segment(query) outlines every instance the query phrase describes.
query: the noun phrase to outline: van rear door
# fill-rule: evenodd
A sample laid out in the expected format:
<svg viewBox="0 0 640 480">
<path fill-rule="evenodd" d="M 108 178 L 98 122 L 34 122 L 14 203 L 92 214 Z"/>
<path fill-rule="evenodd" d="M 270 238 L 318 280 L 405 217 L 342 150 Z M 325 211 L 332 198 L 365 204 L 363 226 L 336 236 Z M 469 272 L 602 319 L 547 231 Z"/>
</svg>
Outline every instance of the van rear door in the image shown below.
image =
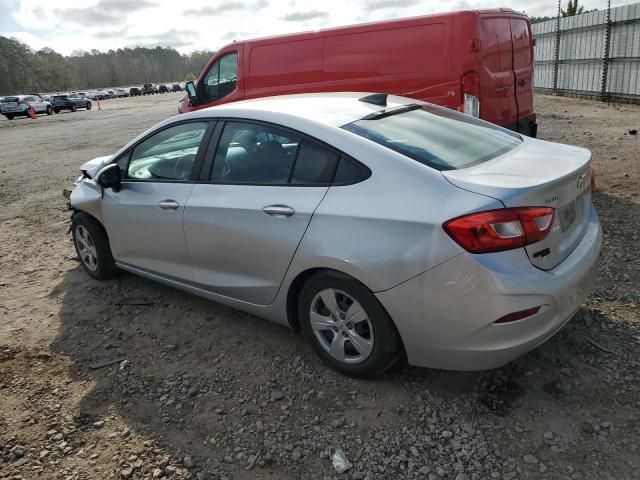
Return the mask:
<svg viewBox="0 0 640 480">
<path fill-rule="evenodd" d="M 532 40 L 529 23 L 523 18 L 509 18 L 513 45 L 513 67 L 515 83 L 515 94 L 518 111 L 518 119 L 522 119 L 522 122 L 528 122 L 529 117 L 533 114 L 533 96 L 532 73 Z M 527 126 L 518 124 L 518 131 L 527 131 Z"/>
<path fill-rule="evenodd" d="M 480 14 L 480 47 L 478 55 L 479 61 L 478 70 L 480 85 L 480 117 L 485 120 L 509 128 L 516 129 L 518 114 L 518 105 L 516 101 L 513 61 L 512 35 L 509 17 L 499 13 Z"/>
</svg>

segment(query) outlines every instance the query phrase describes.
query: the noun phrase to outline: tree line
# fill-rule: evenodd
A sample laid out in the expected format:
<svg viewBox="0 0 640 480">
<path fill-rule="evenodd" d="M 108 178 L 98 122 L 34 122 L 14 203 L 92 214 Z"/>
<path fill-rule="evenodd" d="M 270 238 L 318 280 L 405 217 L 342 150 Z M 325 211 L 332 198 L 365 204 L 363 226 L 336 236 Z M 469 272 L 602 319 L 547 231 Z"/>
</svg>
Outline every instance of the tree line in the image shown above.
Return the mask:
<svg viewBox="0 0 640 480">
<path fill-rule="evenodd" d="M 169 82 L 191 78 L 200 72 L 213 53 L 209 51 L 197 51 L 187 55 L 182 54 L 171 48 L 160 47 L 150 48 L 137 47 L 106 51 L 75 52 L 70 56 L 64 56 L 49 48 L 45 48 L 35 51 L 25 44 L 15 39 L 0 36 L 0 95 L 8 95 L 22 93 L 50 92 L 134 85 L 152 82 Z"/>
</svg>

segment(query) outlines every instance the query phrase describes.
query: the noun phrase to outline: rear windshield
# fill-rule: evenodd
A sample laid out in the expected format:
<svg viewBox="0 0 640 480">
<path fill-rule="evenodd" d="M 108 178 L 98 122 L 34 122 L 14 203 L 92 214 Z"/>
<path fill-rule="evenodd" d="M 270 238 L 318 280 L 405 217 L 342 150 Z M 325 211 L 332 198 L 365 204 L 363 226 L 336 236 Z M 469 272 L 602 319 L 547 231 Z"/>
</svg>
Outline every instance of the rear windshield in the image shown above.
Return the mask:
<svg viewBox="0 0 640 480">
<path fill-rule="evenodd" d="M 68 97 L 65 95 L 57 95 L 52 97 L 54 98 L 52 99 L 65 99 Z"/>
<path fill-rule="evenodd" d="M 502 128 L 455 111 L 432 105 L 409 105 L 372 114 L 361 119 L 343 126 L 342 128 L 438 170 L 453 170 L 465 168 L 490 160 L 518 146 L 522 141 L 519 135 Z"/>
</svg>

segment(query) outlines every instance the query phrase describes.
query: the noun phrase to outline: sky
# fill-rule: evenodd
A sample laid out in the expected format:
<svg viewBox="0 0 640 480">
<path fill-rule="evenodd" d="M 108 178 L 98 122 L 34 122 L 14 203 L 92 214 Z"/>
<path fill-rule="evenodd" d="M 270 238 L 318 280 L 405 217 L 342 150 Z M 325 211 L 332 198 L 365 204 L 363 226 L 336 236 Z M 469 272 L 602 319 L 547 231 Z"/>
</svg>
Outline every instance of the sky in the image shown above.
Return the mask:
<svg viewBox="0 0 640 480">
<path fill-rule="evenodd" d="M 16 38 L 37 50 L 47 46 L 66 56 L 79 51 L 102 50 L 141 46 L 170 46 L 183 53 L 199 50 L 216 50 L 232 41 L 279 34 L 306 31 L 365 22 L 406 17 L 453 10 L 507 6 L 515 10 L 524 11 L 531 16 L 553 15 L 557 5 L 555 0 L 511 0 L 505 5 L 492 0 L 220 0 L 70 0 L 0 0 L 0 35 Z M 606 7 L 606 0 L 580 0 L 586 9 Z M 613 6 L 633 2 L 619 0 Z"/>
</svg>

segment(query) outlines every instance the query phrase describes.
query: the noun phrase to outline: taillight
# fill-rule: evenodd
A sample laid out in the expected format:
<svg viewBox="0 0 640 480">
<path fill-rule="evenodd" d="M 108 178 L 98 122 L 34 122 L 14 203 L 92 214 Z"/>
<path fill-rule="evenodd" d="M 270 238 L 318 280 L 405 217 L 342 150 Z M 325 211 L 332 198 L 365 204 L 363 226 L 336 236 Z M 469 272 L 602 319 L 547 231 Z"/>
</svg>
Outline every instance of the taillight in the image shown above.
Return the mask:
<svg viewBox="0 0 640 480">
<path fill-rule="evenodd" d="M 463 112 L 474 117 L 479 117 L 480 111 L 480 80 L 477 72 L 468 72 L 462 76 L 461 83 L 462 87 L 463 107 Z"/>
<path fill-rule="evenodd" d="M 555 209 L 548 207 L 522 207 L 518 208 L 500 209 L 474 213 L 453 219 L 445 223 L 443 227 L 447 234 L 463 248 L 472 253 L 486 253 L 502 251 L 523 247 L 538 242 L 545 238 L 551 229 L 555 213 Z"/>
</svg>

